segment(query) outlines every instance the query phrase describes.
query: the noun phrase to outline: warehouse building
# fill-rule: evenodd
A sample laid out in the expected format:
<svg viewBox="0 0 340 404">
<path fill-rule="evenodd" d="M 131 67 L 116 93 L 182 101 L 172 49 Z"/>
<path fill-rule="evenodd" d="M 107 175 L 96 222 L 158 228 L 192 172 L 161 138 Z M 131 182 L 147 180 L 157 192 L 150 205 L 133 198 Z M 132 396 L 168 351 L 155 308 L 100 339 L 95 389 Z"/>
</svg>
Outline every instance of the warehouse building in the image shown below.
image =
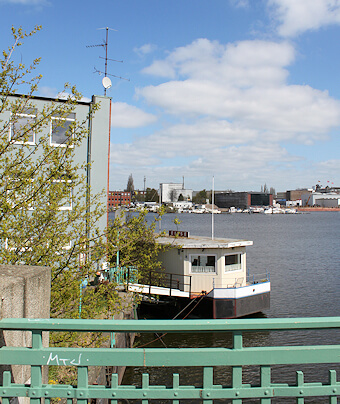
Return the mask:
<svg viewBox="0 0 340 404">
<path fill-rule="evenodd" d="M 229 208 L 234 207 L 244 209 L 246 209 L 252 206 L 269 206 L 273 204 L 273 195 L 271 194 L 260 192 L 219 192 L 215 194 L 215 204 L 220 208 Z"/>
</svg>

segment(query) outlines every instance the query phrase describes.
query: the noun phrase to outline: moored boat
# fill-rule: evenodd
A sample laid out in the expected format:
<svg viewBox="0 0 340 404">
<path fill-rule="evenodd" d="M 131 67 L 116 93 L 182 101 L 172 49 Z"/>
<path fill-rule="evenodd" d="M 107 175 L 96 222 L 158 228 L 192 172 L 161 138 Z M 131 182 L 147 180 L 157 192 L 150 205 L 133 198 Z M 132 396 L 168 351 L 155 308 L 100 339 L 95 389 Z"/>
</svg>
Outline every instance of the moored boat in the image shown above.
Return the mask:
<svg viewBox="0 0 340 404">
<path fill-rule="evenodd" d="M 162 252 L 159 257 L 163 264 L 166 273 L 171 275 L 172 282 L 177 282 L 178 290 L 187 293 L 187 297 L 174 298 L 174 292 L 171 300 L 176 300 L 177 307 L 180 309 L 193 299 L 200 300 L 194 312 L 198 316 L 208 318 L 236 318 L 260 312 L 270 308 L 270 280 L 268 274 L 250 276 L 247 272 L 246 248 L 254 243 L 248 240 L 199 237 L 186 235 L 188 237 L 179 237 L 167 236 L 158 238 L 158 242 L 162 244 L 171 244 L 172 248 Z M 184 283 L 183 278 L 190 279 Z"/>
</svg>

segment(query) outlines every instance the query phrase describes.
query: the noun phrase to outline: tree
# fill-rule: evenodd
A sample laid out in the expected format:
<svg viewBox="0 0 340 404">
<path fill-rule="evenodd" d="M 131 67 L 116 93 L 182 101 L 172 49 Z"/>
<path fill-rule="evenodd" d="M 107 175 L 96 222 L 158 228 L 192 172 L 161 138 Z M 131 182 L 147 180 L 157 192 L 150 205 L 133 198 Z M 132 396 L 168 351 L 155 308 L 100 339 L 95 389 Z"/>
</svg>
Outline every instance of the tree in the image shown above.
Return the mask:
<svg viewBox="0 0 340 404">
<path fill-rule="evenodd" d="M 145 198 L 145 202 L 158 202 L 159 198 L 158 197 L 158 193 L 156 189 L 152 188 L 148 188 L 146 189 Z"/>
<path fill-rule="evenodd" d="M 155 220 L 150 223 L 147 222 L 147 210 L 143 209 L 128 217 L 124 222 L 121 217 L 117 217 L 108 229 L 108 254 L 109 260 L 112 264 L 116 264 L 117 260 L 117 253 L 119 256 L 119 267 L 136 267 L 138 270 L 139 281 L 149 280 L 149 272 L 158 273 L 159 279 L 162 275 L 162 264 L 158 257 L 160 251 L 164 250 L 168 247 L 157 243 L 157 239 L 158 235 L 155 234 L 156 225 L 162 217 L 164 210 L 160 209 L 158 215 Z"/>
<path fill-rule="evenodd" d="M 12 28 L 14 45 L 4 52 L 0 62 L 2 70 L 0 74 L 0 238 L 2 245 L 0 252 L 0 263 L 6 264 L 48 265 L 52 270 L 51 303 L 51 317 L 79 317 L 79 293 L 80 283 L 95 271 L 94 263 L 99 262 L 106 252 L 104 234 L 100 234 L 95 223 L 104 213 L 106 207 L 99 204 L 99 196 L 91 195 L 91 189 L 87 187 L 85 170 L 90 163 L 74 164 L 74 155 L 76 148 L 87 140 L 89 121 L 99 106 L 94 105 L 85 120 L 68 122 L 68 118 L 73 112 L 82 95 L 75 88 L 65 84 L 64 93 L 69 93 L 63 101 L 55 100 L 37 109 L 34 97 L 41 75 L 33 76 L 40 59 L 35 59 L 28 68 L 21 63 L 15 64 L 10 58 L 17 47 L 22 45 L 23 40 L 38 31 L 41 27 L 36 27 L 33 31 L 27 34 L 21 29 Z M 83 317 L 95 317 L 100 312 L 113 310 L 116 293 L 113 289 L 104 292 L 108 295 L 107 302 L 111 302 L 104 311 L 102 303 L 96 304 L 102 299 L 101 294 L 89 290 L 82 298 Z M 65 143 L 59 147 L 50 147 L 50 126 L 52 121 L 54 133 L 65 135 Z M 36 143 L 30 141 L 33 133 L 38 139 Z M 16 95 L 21 88 L 27 95 Z M 72 203 L 72 209 L 64 208 L 67 203 Z"/>
<path fill-rule="evenodd" d="M 184 198 L 182 193 L 181 192 L 178 198 L 178 201 L 184 201 Z"/>
<path fill-rule="evenodd" d="M 133 196 L 134 188 L 134 183 L 132 174 L 130 174 L 128 178 L 128 180 L 126 190 L 127 192 L 131 192 L 131 196 Z"/>
<path fill-rule="evenodd" d="M 204 204 L 209 200 L 210 194 L 209 196 L 208 192 L 204 189 L 200 191 L 193 197 L 193 202 L 199 204 Z"/>
<path fill-rule="evenodd" d="M 169 197 L 171 202 L 175 202 L 176 201 L 176 197 L 177 195 L 176 190 L 172 189 L 171 189 L 169 193 Z"/>
</svg>

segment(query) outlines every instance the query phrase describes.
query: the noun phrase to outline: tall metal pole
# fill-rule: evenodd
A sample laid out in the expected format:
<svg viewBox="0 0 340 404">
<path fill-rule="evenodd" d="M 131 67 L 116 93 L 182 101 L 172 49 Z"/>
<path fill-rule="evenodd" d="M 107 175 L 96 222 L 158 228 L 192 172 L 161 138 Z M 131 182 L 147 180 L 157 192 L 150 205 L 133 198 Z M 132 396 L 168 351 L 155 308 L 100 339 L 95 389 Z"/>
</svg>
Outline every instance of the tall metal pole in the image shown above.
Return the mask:
<svg viewBox="0 0 340 404">
<path fill-rule="evenodd" d="M 214 177 L 213 175 L 212 190 L 212 240 L 214 240 Z"/>
<path fill-rule="evenodd" d="M 108 33 L 109 29 L 110 28 L 106 27 L 106 33 L 105 50 L 105 77 L 107 77 L 107 58 L 108 42 Z M 107 90 L 104 86 L 104 96 L 106 96 L 106 90 Z"/>
</svg>

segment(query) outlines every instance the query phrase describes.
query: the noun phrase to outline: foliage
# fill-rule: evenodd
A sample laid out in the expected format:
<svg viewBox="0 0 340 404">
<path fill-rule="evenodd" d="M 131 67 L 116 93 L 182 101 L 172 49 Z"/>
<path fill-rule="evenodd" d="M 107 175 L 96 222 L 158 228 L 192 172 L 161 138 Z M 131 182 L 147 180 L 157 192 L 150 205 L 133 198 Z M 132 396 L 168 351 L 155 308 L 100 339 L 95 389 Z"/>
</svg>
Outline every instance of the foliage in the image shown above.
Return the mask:
<svg viewBox="0 0 340 404">
<path fill-rule="evenodd" d="M 169 197 L 171 202 L 176 202 L 177 194 L 176 190 L 172 189 L 171 190 L 169 194 Z"/>
<path fill-rule="evenodd" d="M 157 202 L 159 201 L 158 192 L 156 189 L 152 188 L 148 188 L 146 189 L 145 198 L 145 202 Z"/>
<path fill-rule="evenodd" d="M 126 190 L 127 192 L 131 192 L 131 196 L 133 196 L 134 190 L 134 183 L 132 174 L 130 174 L 128 178 L 128 180 Z"/>
<path fill-rule="evenodd" d="M 145 197 L 144 193 L 143 193 L 140 191 L 134 191 L 134 193 L 133 200 L 137 202 L 143 202 L 145 201 Z"/>
<path fill-rule="evenodd" d="M 158 234 L 155 234 L 156 227 L 164 213 L 163 207 L 161 208 L 156 218 L 148 225 L 146 214 L 149 213 L 144 209 L 139 211 L 135 214 L 130 215 L 124 223 L 121 217 L 116 218 L 108 230 L 108 256 L 111 263 L 115 264 L 117 260 L 117 254 L 119 254 L 119 267 L 125 267 L 133 266 L 138 268 L 138 274 L 141 279 L 147 277 L 150 271 L 162 271 L 162 264 L 158 257 L 159 253 L 169 247 L 157 243 Z"/>
<path fill-rule="evenodd" d="M 74 110 L 77 103 L 81 98 L 81 94 L 73 87 L 65 84 L 64 93 L 69 92 L 67 99 L 51 101 L 38 110 L 34 96 L 41 76 L 34 76 L 33 72 L 40 62 L 36 58 L 28 68 L 22 63 L 16 64 L 10 59 L 16 46 L 20 46 L 23 40 L 41 28 L 37 27 L 28 35 L 20 29 L 12 29 L 14 45 L 5 52 L 0 60 L 2 70 L 0 76 L 0 236 L 2 244 L 0 251 L 0 264 L 21 264 L 50 266 L 52 274 L 51 317 L 78 317 L 79 307 L 80 283 L 86 276 L 90 277 L 95 269 L 94 263 L 99 261 L 106 252 L 103 237 L 96 228 L 96 222 L 104 213 L 106 207 L 99 205 L 99 196 L 93 196 L 87 186 L 86 175 L 87 163 L 74 164 L 75 150 L 87 139 L 89 122 L 98 107 L 96 104 L 83 121 L 74 121 L 65 129 L 65 120 Z M 104 290 L 89 290 L 84 294 L 82 302 L 83 316 L 89 318 L 110 313 L 117 303 L 116 292 L 108 288 Z M 52 147 L 49 142 L 52 118 L 57 117 L 57 127 L 67 132 L 64 147 Z M 62 209 L 65 203 L 72 203 L 72 209 Z M 25 95 L 18 95 L 19 89 L 28 89 Z M 34 130 L 35 142 L 29 142 Z M 105 297 L 105 311 L 102 303 Z"/>
<path fill-rule="evenodd" d="M 199 204 L 206 204 L 207 199 L 208 200 L 211 200 L 211 193 L 206 191 L 205 189 L 204 189 L 200 191 L 194 196 L 193 197 L 193 202 Z"/>
<path fill-rule="evenodd" d="M 276 195 L 276 191 L 274 187 L 270 187 L 270 190 L 268 187 L 265 182 L 265 184 L 262 186 L 261 184 L 261 192 L 274 195 L 274 196 Z"/>
</svg>

